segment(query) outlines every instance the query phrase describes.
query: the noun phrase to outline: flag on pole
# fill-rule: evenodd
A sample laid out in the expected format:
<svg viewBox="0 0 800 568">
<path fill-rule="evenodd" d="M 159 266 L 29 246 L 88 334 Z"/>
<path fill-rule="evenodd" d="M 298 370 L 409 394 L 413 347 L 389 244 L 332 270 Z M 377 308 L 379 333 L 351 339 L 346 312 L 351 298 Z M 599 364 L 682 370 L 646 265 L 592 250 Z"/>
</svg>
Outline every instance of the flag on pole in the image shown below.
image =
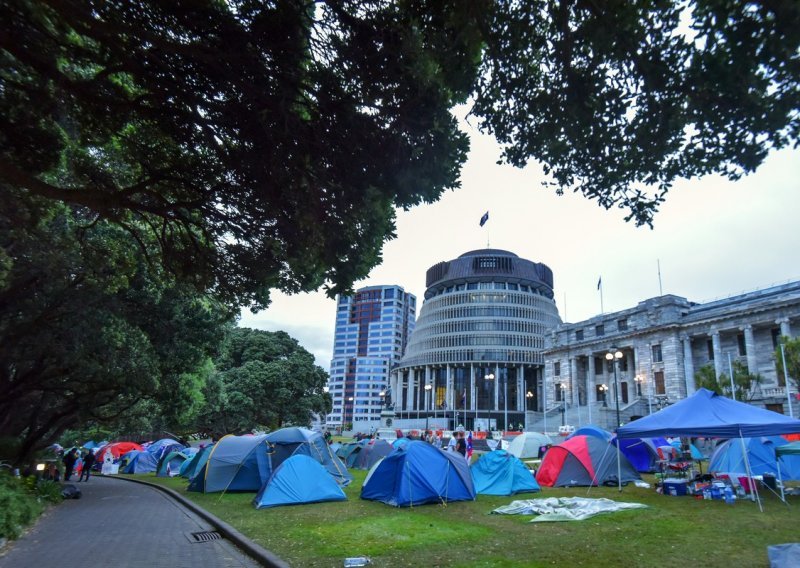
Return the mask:
<svg viewBox="0 0 800 568">
<path fill-rule="evenodd" d="M 462 408 L 466 408 L 466 388 L 465 388 L 462 395 L 461 400 L 461 404 Z"/>
<path fill-rule="evenodd" d="M 472 431 L 469 431 L 467 438 L 466 445 L 466 455 L 468 462 L 471 458 L 473 453 L 473 444 Z"/>
<path fill-rule="evenodd" d="M 597 285 L 597 289 L 599 290 L 601 289 L 602 281 L 602 277 L 599 277 Z"/>
<path fill-rule="evenodd" d="M 480 220 L 480 226 L 482 227 L 488 221 L 489 217 L 489 213 L 490 212 L 486 211 Z"/>
</svg>

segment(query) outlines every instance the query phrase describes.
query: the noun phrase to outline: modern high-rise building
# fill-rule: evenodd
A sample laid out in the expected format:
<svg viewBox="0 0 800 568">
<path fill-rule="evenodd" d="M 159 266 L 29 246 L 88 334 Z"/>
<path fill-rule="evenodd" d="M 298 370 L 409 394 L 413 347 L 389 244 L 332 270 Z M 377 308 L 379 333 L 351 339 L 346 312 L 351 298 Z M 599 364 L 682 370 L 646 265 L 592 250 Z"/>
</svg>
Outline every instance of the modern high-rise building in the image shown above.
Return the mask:
<svg viewBox="0 0 800 568">
<path fill-rule="evenodd" d="M 338 296 L 333 355 L 330 368 L 329 391 L 333 400 L 332 413 L 326 418 L 329 426 L 340 426 L 351 424 L 354 430 L 364 431 L 378 424 L 388 385 L 389 373 L 405 351 L 409 337 L 414 328 L 416 312 L 416 297 L 399 286 L 372 286 L 359 289 L 353 296 Z"/>
<path fill-rule="evenodd" d="M 545 335 L 561 322 L 554 299 L 552 271 L 546 265 L 521 258 L 506 250 L 484 249 L 468 252 L 453 260 L 436 264 L 427 271 L 425 300 L 407 350 L 392 374 L 391 389 L 393 408 L 400 423 L 409 425 L 413 420 L 421 427 L 432 419 L 437 426 L 453 428 L 460 424 L 469 429 L 507 429 L 524 424 L 527 410 L 535 410 L 540 407 Z"/>
</svg>

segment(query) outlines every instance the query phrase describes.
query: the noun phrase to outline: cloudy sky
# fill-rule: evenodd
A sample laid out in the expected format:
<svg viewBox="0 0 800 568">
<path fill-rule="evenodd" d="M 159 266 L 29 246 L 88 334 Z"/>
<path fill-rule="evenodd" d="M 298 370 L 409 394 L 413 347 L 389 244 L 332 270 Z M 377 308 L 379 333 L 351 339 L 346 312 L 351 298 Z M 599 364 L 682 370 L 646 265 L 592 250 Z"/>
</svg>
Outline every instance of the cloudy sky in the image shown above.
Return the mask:
<svg viewBox="0 0 800 568">
<path fill-rule="evenodd" d="M 425 288 L 425 271 L 432 265 L 488 245 L 513 252 L 523 258 L 547 264 L 554 272 L 555 297 L 562 320 L 575 323 L 601 313 L 601 301 L 596 282 L 602 276 L 604 312 L 611 312 L 635 306 L 639 302 L 662 293 L 680 295 L 698 303 L 800 279 L 800 151 L 774 152 L 756 173 L 737 182 L 711 177 L 678 183 L 667 196 L 667 202 L 656 216 L 653 229 L 624 222 L 625 211 L 604 209 L 575 193 L 558 196 L 541 185 L 545 177 L 536 163 L 523 170 L 496 164 L 500 151 L 494 140 L 465 125 L 471 136 L 472 151 L 462 173 L 462 188 L 445 194 L 439 202 L 397 213 L 397 238 L 384 245 L 383 263 L 358 285 L 398 284 L 418 297 L 418 317 Z M 317 364 L 328 370 L 332 351 L 336 303 L 320 292 L 289 297 L 276 293 L 270 309 L 254 314 L 243 310 L 240 326 L 288 332 L 316 357 Z M 480 217 L 488 210 L 491 218 L 483 228 L 479 227 Z"/>
</svg>

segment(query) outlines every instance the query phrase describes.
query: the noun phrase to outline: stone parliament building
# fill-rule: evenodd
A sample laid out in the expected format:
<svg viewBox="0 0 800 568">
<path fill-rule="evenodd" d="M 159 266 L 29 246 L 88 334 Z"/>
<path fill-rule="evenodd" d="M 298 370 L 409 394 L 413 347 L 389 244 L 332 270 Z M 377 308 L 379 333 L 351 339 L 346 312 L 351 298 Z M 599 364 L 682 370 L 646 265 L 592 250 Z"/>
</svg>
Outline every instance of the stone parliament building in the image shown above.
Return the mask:
<svg viewBox="0 0 800 568">
<path fill-rule="evenodd" d="M 543 411 L 556 414 L 568 423 L 591 422 L 614 429 L 617 400 L 620 408 L 620 421 L 624 423 L 691 395 L 696 390 L 695 373 L 706 365 L 712 367 L 716 376 L 729 376 L 734 362 L 742 363 L 750 375 L 760 375 L 763 381 L 746 394 L 749 403 L 781 413 L 790 414 L 789 404 L 793 405 L 793 414 L 798 417 L 797 383 L 790 379 L 788 392 L 784 376 L 777 373 L 774 354 L 781 336 L 794 337 L 800 332 L 800 282 L 792 282 L 701 304 L 673 295 L 666 295 L 641 301 L 636 307 L 612 313 L 601 314 L 586 321 L 556 325 L 548 336 L 544 352 Z"/>
</svg>

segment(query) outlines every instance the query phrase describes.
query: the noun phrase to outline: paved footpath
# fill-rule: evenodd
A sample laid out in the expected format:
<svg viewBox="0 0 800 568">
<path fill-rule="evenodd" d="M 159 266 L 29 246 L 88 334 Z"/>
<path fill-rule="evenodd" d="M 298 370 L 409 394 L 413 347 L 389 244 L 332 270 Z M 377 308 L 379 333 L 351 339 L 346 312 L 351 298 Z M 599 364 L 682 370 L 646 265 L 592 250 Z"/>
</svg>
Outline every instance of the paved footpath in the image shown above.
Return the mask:
<svg viewBox="0 0 800 568">
<path fill-rule="evenodd" d="M 51 509 L 19 540 L 10 544 L 0 558 L 0 568 L 72 568 L 101 567 L 140 568 L 253 568 L 260 565 L 225 539 L 194 542 L 191 533 L 216 530 L 209 523 L 161 491 L 143 484 L 94 476 L 89 482 L 75 483 L 82 493 L 81 499 L 70 499 Z"/>
</svg>

